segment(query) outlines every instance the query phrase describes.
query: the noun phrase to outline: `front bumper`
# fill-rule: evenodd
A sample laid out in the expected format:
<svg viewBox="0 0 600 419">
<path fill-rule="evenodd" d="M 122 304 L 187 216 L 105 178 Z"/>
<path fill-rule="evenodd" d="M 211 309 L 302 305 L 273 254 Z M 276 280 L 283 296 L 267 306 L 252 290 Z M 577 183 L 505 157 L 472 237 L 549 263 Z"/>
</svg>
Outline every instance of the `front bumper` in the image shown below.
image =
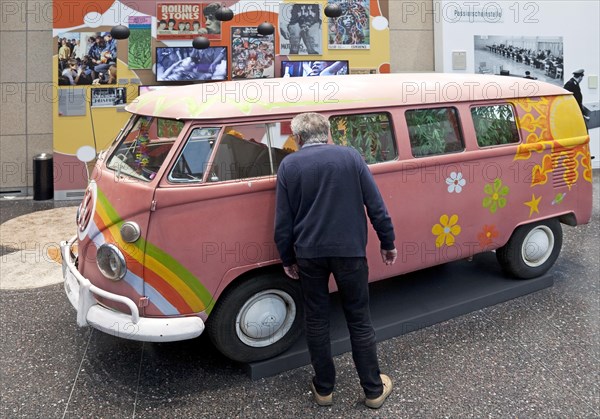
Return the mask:
<svg viewBox="0 0 600 419">
<path fill-rule="evenodd" d="M 74 237 L 68 241 L 61 242 L 62 267 L 65 291 L 70 302 L 77 312 L 77 324 L 82 327 L 89 325 L 106 333 L 119 337 L 132 340 L 152 342 L 164 342 L 191 339 L 200 335 L 205 327 L 202 319 L 198 317 L 158 318 L 152 318 L 140 317 L 138 306 L 129 298 L 100 289 L 80 274 L 75 265 L 75 257 L 71 251 L 71 247 L 77 237 Z M 106 299 L 124 304 L 129 308 L 131 314 L 117 312 L 99 304 L 95 297 L 96 295 Z"/>
</svg>

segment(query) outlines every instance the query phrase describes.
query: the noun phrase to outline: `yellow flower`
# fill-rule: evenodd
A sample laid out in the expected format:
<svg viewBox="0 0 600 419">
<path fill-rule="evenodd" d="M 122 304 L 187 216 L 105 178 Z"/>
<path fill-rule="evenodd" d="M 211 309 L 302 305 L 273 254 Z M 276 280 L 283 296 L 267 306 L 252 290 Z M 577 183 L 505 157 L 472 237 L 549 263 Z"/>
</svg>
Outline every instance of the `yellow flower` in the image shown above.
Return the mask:
<svg viewBox="0 0 600 419">
<path fill-rule="evenodd" d="M 461 227 L 457 224 L 458 220 L 458 215 L 454 214 L 449 218 L 447 214 L 443 214 L 440 218 L 440 224 L 435 224 L 432 228 L 431 233 L 437 236 L 436 241 L 436 246 L 437 248 L 441 247 L 444 243 L 448 246 L 452 246 L 455 242 L 455 238 L 461 231 Z"/>
</svg>

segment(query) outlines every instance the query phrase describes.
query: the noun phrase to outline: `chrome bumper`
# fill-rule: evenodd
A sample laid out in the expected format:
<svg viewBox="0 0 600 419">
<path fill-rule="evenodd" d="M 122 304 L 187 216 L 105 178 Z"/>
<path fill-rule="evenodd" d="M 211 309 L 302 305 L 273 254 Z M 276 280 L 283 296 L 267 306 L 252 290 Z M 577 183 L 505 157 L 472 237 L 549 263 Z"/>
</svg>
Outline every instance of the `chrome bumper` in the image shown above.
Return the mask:
<svg viewBox="0 0 600 419">
<path fill-rule="evenodd" d="M 91 326 L 106 333 L 119 337 L 132 340 L 154 342 L 164 342 L 191 339 L 200 335 L 204 330 L 204 321 L 198 317 L 156 318 L 140 317 L 137 305 L 129 298 L 100 289 L 80 274 L 75 265 L 75 257 L 71 251 L 71 247 L 77 237 L 73 237 L 68 241 L 61 242 L 62 267 L 65 291 L 70 302 L 77 312 L 77 323 L 80 327 Z M 109 300 L 124 304 L 129 308 L 131 314 L 122 313 L 110 309 L 98 304 L 95 295 Z"/>
</svg>

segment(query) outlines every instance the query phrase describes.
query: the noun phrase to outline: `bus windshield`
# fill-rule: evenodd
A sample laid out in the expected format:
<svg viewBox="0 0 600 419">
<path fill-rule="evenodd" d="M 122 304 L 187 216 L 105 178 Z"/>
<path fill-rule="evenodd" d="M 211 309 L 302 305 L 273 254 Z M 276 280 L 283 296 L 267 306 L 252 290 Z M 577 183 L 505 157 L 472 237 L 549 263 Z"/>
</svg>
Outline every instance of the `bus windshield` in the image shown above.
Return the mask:
<svg viewBox="0 0 600 419">
<path fill-rule="evenodd" d="M 158 118 L 154 117 L 139 116 L 122 135 L 120 144 L 117 146 L 108 160 L 107 167 L 114 170 L 119 174 L 130 176 L 145 181 L 151 181 L 156 175 L 183 128 L 184 122 L 171 119 Z"/>
</svg>

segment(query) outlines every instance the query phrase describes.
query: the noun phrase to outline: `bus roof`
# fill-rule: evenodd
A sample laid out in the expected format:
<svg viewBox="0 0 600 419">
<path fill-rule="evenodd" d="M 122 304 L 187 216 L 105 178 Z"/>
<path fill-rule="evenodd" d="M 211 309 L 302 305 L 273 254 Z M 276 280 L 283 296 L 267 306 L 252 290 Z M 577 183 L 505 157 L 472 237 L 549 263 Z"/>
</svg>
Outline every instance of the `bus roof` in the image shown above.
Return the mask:
<svg viewBox="0 0 600 419">
<path fill-rule="evenodd" d="M 560 87 L 552 84 L 517 77 L 470 74 L 442 73 L 395 73 L 391 74 L 380 74 L 290 78 L 257 79 L 177 86 L 142 94 L 126 107 L 127 111 L 143 115 L 177 119 L 213 119 L 236 118 L 246 116 L 297 114 L 297 113 L 386 107 L 392 106 L 430 104 L 561 95 L 570 93 Z"/>
</svg>

